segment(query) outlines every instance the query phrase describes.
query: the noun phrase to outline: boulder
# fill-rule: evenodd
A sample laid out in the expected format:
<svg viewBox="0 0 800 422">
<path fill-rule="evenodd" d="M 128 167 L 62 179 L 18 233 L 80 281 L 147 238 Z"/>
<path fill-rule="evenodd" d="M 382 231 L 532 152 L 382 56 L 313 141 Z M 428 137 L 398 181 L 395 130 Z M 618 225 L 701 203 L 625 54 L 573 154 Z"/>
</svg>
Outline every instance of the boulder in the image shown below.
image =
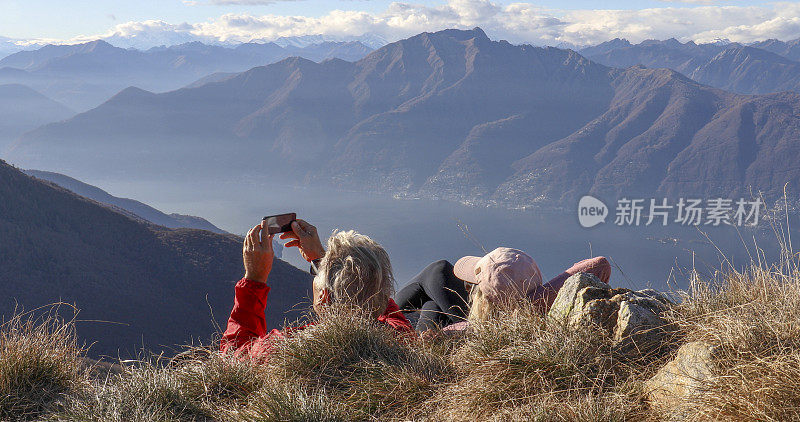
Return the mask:
<svg viewBox="0 0 800 422">
<path fill-rule="evenodd" d="M 596 276 L 586 273 L 577 273 L 569 278 L 565 281 L 547 315 L 560 320 L 567 319 L 576 314 L 572 308 L 582 309 L 584 305 L 593 299 L 592 294 L 609 288 L 609 286 L 599 280 Z"/>
<path fill-rule="evenodd" d="M 638 291 L 620 288 L 612 288 L 591 274 L 577 273 L 566 280 L 548 313 L 548 317 L 574 327 L 581 326 L 596 326 L 606 329 L 620 347 L 632 347 L 641 348 L 651 345 L 658 346 L 668 330 L 668 322 L 661 316 L 670 304 L 669 299 L 663 294 L 650 289 Z"/>
<path fill-rule="evenodd" d="M 669 302 L 663 296 L 656 296 L 648 294 L 644 291 L 636 292 L 631 291 L 621 295 L 616 324 L 613 331 L 614 340 L 621 343 L 630 342 L 636 342 L 635 346 L 656 346 L 660 344 L 668 328 L 668 322 L 662 318 L 662 314 L 667 308 Z"/>
<path fill-rule="evenodd" d="M 713 376 L 714 370 L 713 358 L 717 348 L 700 340 L 682 345 L 678 350 L 675 358 L 664 366 L 650 379 L 646 381 L 645 385 L 651 405 L 663 411 L 672 412 L 678 412 L 682 404 L 697 394 L 705 381 L 709 380 Z"/>
</svg>

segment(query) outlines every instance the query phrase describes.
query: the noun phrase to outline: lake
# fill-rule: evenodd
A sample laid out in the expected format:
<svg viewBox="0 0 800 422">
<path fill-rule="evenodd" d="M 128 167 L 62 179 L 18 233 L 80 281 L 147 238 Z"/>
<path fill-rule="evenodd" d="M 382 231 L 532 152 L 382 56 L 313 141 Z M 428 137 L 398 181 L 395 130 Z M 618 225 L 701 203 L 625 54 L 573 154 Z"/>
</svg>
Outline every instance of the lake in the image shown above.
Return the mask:
<svg viewBox="0 0 800 422">
<path fill-rule="evenodd" d="M 703 275 L 710 275 L 728 262 L 741 266 L 749 263 L 757 244 L 771 261 L 776 259 L 778 248 L 777 236 L 763 223 L 760 229 L 728 227 L 685 227 L 679 225 L 624 227 L 613 225 L 613 214 L 605 224 L 587 230 L 578 224 L 577 210 L 568 212 L 513 210 L 468 207 L 456 203 L 423 199 L 411 200 L 354 192 L 338 192 L 328 189 L 297 187 L 251 180 L 168 182 L 157 181 L 84 180 L 119 196 L 137 199 L 163 211 L 202 216 L 222 229 L 242 235 L 266 215 L 291 212 L 316 225 L 322 237 L 335 229 L 354 229 L 379 241 L 390 254 L 399 287 L 430 262 L 440 259 L 456 260 L 463 255 L 482 255 L 500 245 L 524 250 L 536 259 L 546 279 L 556 275 L 576 261 L 590 256 L 605 255 L 613 264 L 612 285 L 636 289 L 649 287 L 661 290 L 686 288 L 690 271 L 694 268 Z M 284 251 L 284 259 L 301 268 L 308 268 L 295 249 Z"/>
</svg>

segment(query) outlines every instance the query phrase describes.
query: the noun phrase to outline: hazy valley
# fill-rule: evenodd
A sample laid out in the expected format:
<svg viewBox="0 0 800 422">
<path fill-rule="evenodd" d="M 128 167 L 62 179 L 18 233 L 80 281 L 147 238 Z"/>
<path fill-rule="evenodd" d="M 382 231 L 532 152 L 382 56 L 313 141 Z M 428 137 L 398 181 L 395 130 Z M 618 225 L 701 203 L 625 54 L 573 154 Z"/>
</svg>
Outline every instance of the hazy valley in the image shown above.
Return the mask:
<svg viewBox="0 0 800 422">
<path fill-rule="evenodd" d="M 569 206 L 587 192 L 612 201 L 623 195 L 737 197 L 761 192 L 772 201 L 782 194 L 784 185 L 797 186 L 799 175 L 797 167 L 800 94 L 789 92 L 743 95 L 703 85 L 672 69 L 606 67 L 575 52 L 492 41 L 478 28 L 471 31 L 450 30 L 423 34 L 382 47 L 356 62 L 334 59 L 319 63 L 296 57 L 159 95 L 139 88 L 127 88 L 102 105 L 63 122 L 49 124 L 20 136 L 7 158 L 24 167 L 52 170 L 89 180 L 159 175 L 164 179 L 214 177 L 283 177 L 300 182 L 352 189 L 507 206 Z M 241 164 L 257 152 L 266 168 L 244 170 Z M 679 44 L 678 50 L 723 48 Z M 619 51 L 598 46 L 593 56 Z M 728 46 L 717 55 L 727 55 L 733 47 Z M 783 57 L 760 49 L 761 54 Z"/>
</svg>

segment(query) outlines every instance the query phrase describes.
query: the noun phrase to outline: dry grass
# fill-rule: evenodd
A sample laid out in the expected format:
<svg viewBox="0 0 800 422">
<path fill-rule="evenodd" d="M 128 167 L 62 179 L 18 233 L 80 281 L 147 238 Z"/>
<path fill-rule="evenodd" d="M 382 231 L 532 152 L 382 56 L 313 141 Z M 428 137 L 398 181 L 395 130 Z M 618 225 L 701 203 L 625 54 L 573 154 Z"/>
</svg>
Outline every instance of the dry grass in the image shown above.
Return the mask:
<svg viewBox="0 0 800 422">
<path fill-rule="evenodd" d="M 318 390 L 312 393 L 301 387 L 290 385 L 280 379 L 274 379 L 274 382 L 253 396 L 250 405 L 237 415 L 238 420 L 249 422 L 284 421 L 311 422 L 336 422 L 353 420 L 352 416 L 342 404 L 333 400 L 322 390 Z"/>
<path fill-rule="evenodd" d="M 129 421 L 134 422 L 157 421 L 192 421 L 213 420 L 211 416 L 202 406 L 200 402 L 190 400 L 181 390 L 179 378 L 169 371 L 149 366 L 141 368 L 128 369 L 120 376 L 107 380 L 88 393 L 74 397 L 65 411 L 53 417 L 57 420 L 68 421 Z"/>
<path fill-rule="evenodd" d="M 680 325 L 688 340 L 701 340 L 717 347 L 714 354 L 715 376 L 703 385 L 699 395 L 686 402 L 686 413 L 689 420 L 781 421 L 800 420 L 800 305 L 800 271 L 795 267 L 780 269 L 754 266 L 745 272 L 730 272 L 713 281 L 695 281 L 684 301 L 674 309 L 673 319 Z"/>
<path fill-rule="evenodd" d="M 453 362 L 458 367 L 459 379 L 444 389 L 438 400 L 433 401 L 435 419 L 446 420 L 590 420 L 622 420 L 641 419 L 648 416 L 640 386 L 648 366 L 643 359 L 621 359 L 609 338 L 603 330 L 585 329 L 574 330 L 548 320 L 539 314 L 534 307 L 523 307 L 510 315 L 475 327 L 453 355 Z"/>
<path fill-rule="evenodd" d="M 73 323 L 55 318 L 34 319 L 18 317 L 4 324 L 0 337 L 0 420 L 124 421 L 287 421 L 404 420 L 477 420 L 591 421 L 662 420 L 675 416 L 671 413 L 658 413 L 648 405 L 644 383 L 686 341 L 703 340 L 716 346 L 715 374 L 681 409 L 686 420 L 734 420 L 783 421 L 800 419 L 800 272 L 791 269 L 777 270 L 755 266 L 745 273 L 731 272 L 712 281 L 694 280 L 691 288 L 668 315 L 680 330 L 659 352 L 640 355 L 616 348 L 603 330 L 571 329 L 548 320 L 529 307 L 508 313 L 461 336 L 440 336 L 424 340 L 414 337 L 398 337 L 396 333 L 348 310 L 332 310 L 318 324 L 281 343 L 266 362 L 240 361 L 209 349 L 195 349 L 176 360 L 152 358 L 128 365 L 120 375 L 90 378 L 82 363 L 83 350 L 76 343 Z"/>
<path fill-rule="evenodd" d="M 128 365 L 122 373 L 97 382 L 90 393 L 74 397 L 65 411 L 58 416 L 58 420 L 83 421 L 187 421 L 230 420 L 247 402 L 253 394 L 265 387 L 267 380 L 261 368 L 249 362 L 232 359 L 221 354 L 198 348 L 190 350 L 191 357 L 169 361 L 155 357 Z"/>
<path fill-rule="evenodd" d="M 376 417 L 387 419 L 402 415 L 410 417 L 418 415 L 423 403 L 431 398 L 442 384 L 451 378 L 453 370 L 445 356 L 435 353 L 434 349 L 419 341 L 413 335 L 399 339 L 396 332 L 362 316 L 356 311 L 344 308 L 329 310 L 325 318 L 309 329 L 304 330 L 285 342 L 268 361 L 266 370 L 290 384 L 304 387 L 315 394 L 324 394 L 332 401 L 344 404 L 351 418 L 360 420 Z"/>
<path fill-rule="evenodd" d="M 88 372 L 82 360 L 83 349 L 77 343 L 74 326 L 71 321 L 66 322 L 58 316 L 59 307 L 55 306 L 48 311 L 37 313 L 19 314 L 2 324 L 0 331 L 0 420 L 27 420 L 38 419 L 42 414 L 56 411 L 61 407 L 68 396 L 77 393 L 88 384 Z"/>
</svg>

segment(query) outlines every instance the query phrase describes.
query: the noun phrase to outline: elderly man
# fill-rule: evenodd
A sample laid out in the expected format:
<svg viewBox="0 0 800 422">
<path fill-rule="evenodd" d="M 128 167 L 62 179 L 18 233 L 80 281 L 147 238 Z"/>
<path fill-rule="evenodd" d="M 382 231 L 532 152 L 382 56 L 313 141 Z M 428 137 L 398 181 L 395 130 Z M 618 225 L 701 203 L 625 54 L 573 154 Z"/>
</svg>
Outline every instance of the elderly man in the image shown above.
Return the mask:
<svg viewBox="0 0 800 422">
<path fill-rule="evenodd" d="M 285 246 L 299 248 L 301 255 L 317 269 L 313 283 L 313 308 L 317 315 L 324 318 L 326 307 L 333 303 L 342 303 L 362 309 L 364 313 L 401 332 L 413 332 L 413 328 L 391 298 L 393 291 L 393 276 L 388 254 L 380 245 L 368 237 L 352 231 L 336 232 L 328 239 L 328 252 L 324 249 L 314 226 L 302 220 L 292 222 L 292 231 L 281 235 L 281 239 L 292 239 Z M 234 306 L 221 342 L 221 351 L 234 352 L 237 356 L 264 357 L 269 354 L 274 342 L 308 326 L 287 328 L 282 331 L 274 329 L 267 333 L 265 312 L 269 290 L 268 277 L 271 270 L 274 256 L 272 248 L 273 235 L 267 235 L 266 227 L 263 223 L 250 229 L 244 241 L 243 252 L 245 275 L 235 286 Z"/>
</svg>

